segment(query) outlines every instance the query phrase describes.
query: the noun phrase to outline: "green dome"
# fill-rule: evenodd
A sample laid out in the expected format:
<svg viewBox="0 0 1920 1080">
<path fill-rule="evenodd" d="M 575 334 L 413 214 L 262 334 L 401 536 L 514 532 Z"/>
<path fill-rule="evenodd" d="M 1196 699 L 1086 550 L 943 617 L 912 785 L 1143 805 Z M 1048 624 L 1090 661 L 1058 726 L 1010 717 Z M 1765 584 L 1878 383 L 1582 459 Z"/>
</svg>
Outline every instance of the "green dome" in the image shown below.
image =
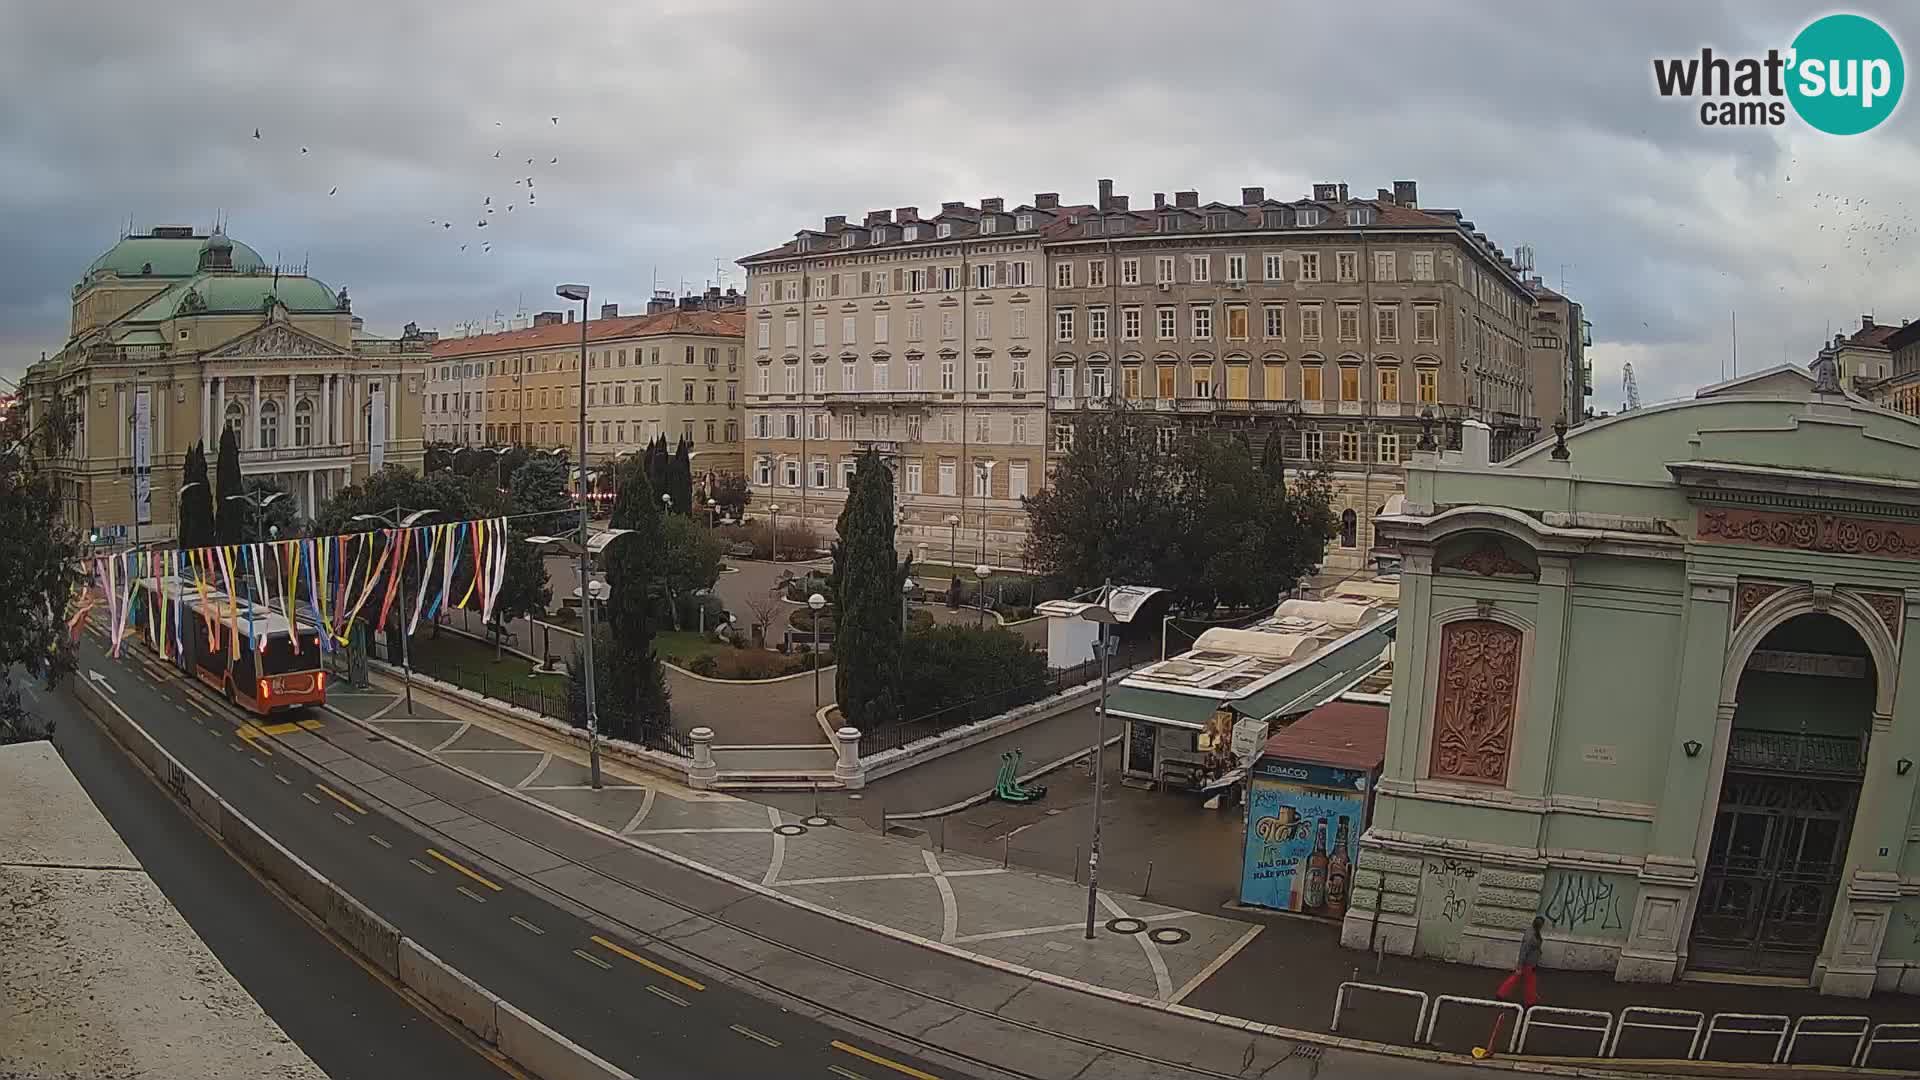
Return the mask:
<svg viewBox="0 0 1920 1080">
<path fill-rule="evenodd" d="M 153 276 L 178 278 L 191 276 L 199 272 L 201 251 L 216 238 L 206 236 L 127 236 L 90 265 L 86 277 L 106 269 L 125 277 Z M 233 271 L 244 273 L 265 269 L 266 263 L 252 248 L 229 237 L 217 237 L 231 246 Z"/>
<path fill-rule="evenodd" d="M 338 295 L 321 281 L 308 277 L 250 273 L 246 274 L 203 274 L 169 288 L 140 307 L 127 318 L 132 322 L 152 322 L 167 319 L 179 314 L 257 314 L 263 311 L 268 297 L 272 296 L 294 314 L 339 311 Z M 189 291 L 198 295 L 198 310 L 181 310 Z"/>
</svg>

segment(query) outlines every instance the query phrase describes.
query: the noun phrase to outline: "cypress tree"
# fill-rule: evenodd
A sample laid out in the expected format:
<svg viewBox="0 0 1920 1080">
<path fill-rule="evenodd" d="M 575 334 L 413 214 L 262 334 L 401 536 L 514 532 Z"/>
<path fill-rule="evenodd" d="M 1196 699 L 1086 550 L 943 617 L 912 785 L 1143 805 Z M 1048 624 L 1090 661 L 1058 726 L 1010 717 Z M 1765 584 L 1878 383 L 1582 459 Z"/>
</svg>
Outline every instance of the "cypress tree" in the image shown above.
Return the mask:
<svg viewBox="0 0 1920 1080">
<path fill-rule="evenodd" d="M 691 468 L 691 441 L 683 436 L 680 440 L 667 470 L 668 484 L 666 489 L 671 496 L 673 510 L 683 515 L 690 515 L 692 511 L 693 488 Z"/>
<path fill-rule="evenodd" d="M 206 546 L 214 543 L 214 525 L 213 492 L 208 474 L 204 442 L 196 442 L 188 451 L 184 466 L 183 485 L 186 489 L 180 498 L 178 514 L 178 542 L 181 547 L 189 548 Z"/>
<path fill-rule="evenodd" d="M 851 489 L 838 523 L 840 541 L 835 545 L 832 584 L 835 606 L 836 695 L 847 724 L 870 731 L 896 720 L 901 640 L 901 594 L 911 560 L 902 560 L 896 552 L 892 473 L 876 452 L 868 451 L 858 459 Z"/>
<path fill-rule="evenodd" d="M 213 517 L 216 542 L 223 544 L 238 544 L 244 541 L 245 522 L 249 507 L 241 500 L 230 500 L 227 496 L 241 494 L 244 486 L 239 464 L 237 436 L 232 428 L 226 428 L 221 437 L 217 467 L 217 488 L 213 494 L 217 497 Z"/>
</svg>

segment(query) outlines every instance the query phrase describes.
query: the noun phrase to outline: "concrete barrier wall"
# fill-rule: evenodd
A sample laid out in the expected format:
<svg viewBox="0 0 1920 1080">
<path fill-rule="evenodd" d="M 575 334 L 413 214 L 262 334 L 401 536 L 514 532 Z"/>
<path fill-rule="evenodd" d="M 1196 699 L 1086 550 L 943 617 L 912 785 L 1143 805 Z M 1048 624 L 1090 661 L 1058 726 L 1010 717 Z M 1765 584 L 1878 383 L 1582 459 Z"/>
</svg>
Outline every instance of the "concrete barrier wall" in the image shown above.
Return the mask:
<svg viewBox="0 0 1920 1080">
<path fill-rule="evenodd" d="M 633 1076 L 585 1050 L 508 1003 L 501 1001 L 498 1007 L 499 1049 L 509 1057 L 545 1080 L 633 1080 Z"/>
<path fill-rule="evenodd" d="M 398 931 L 392 925 L 309 866 L 224 801 L 166 751 L 99 688 L 87 684 L 73 692 L 81 705 L 102 727 L 176 793 L 189 812 L 215 829 L 233 852 L 295 898 L 363 957 L 542 1080 L 635 1080 L 631 1076 L 500 999 Z"/>
<path fill-rule="evenodd" d="M 831 775 L 837 762 L 837 752 L 832 745 L 713 745 L 711 749 L 715 764 L 720 773 L 751 771 L 814 772 Z"/>
<path fill-rule="evenodd" d="M 456 1019 L 471 1032 L 490 1044 L 499 1044 L 499 1029 L 497 1015 L 499 999 L 411 939 L 400 938 L 398 955 L 400 981 L 443 1012 Z"/>
<path fill-rule="evenodd" d="M 362 955 L 376 964 L 391 977 L 399 978 L 399 933 L 392 925 L 336 886 L 328 883 L 324 920 L 329 927 Z"/>
</svg>

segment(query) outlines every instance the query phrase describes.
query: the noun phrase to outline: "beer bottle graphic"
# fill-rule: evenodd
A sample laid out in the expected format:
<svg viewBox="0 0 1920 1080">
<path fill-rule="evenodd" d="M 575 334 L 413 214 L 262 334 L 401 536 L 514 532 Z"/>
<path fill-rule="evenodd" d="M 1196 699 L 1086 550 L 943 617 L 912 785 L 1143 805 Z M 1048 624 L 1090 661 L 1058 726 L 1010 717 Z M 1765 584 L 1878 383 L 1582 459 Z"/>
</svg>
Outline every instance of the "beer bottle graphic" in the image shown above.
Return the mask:
<svg viewBox="0 0 1920 1080">
<path fill-rule="evenodd" d="M 1347 902 L 1351 871 L 1351 863 L 1349 853 L 1349 818 L 1343 814 L 1339 819 L 1332 853 L 1328 865 L 1326 910 L 1330 916 L 1342 916 Z"/>
<path fill-rule="evenodd" d="M 1317 823 L 1314 847 L 1307 861 L 1303 901 L 1305 910 L 1312 913 L 1319 913 L 1326 904 L 1329 865 L 1327 823 L 1323 817 Z"/>
</svg>

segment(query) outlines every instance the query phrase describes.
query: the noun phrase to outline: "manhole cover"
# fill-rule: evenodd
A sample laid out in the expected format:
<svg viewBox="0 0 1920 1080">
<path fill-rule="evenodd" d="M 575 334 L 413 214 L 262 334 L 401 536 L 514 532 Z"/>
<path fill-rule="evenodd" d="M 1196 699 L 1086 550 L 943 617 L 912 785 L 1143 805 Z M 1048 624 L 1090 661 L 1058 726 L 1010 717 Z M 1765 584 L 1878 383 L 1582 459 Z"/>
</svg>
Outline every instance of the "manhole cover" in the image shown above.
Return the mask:
<svg viewBox="0 0 1920 1080">
<path fill-rule="evenodd" d="M 826 827 L 832 825 L 832 819 L 823 815 L 813 815 L 802 819 L 802 824 L 808 827 L 813 828 Z"/>
<path fill-rule="evenodd" d="M 778 835 L 787 836 L 796 836 L 805 834 L 808 830 L 804 826 L 792 823 L 784 823 L 774 827 L 772 831 Z"/>
<path fill-rule="evenodd" d="M 1161 927 L 1153 930 L 1148 935 L 1153 942 L 1164 945 L 1178 945 L 1190 940 L 1191 934 L 1186 930 L 1176 927 Z"/>
<path fill-rule="evenodd" d="M 1147 924 L 1141 919 L 1129 917 L 1118 917 L 1108 920 L 1105 925 L 1107 930 L 1111 932 L 1130 935 L 1140 933 L 1147 929 Z"/>
</svg>

